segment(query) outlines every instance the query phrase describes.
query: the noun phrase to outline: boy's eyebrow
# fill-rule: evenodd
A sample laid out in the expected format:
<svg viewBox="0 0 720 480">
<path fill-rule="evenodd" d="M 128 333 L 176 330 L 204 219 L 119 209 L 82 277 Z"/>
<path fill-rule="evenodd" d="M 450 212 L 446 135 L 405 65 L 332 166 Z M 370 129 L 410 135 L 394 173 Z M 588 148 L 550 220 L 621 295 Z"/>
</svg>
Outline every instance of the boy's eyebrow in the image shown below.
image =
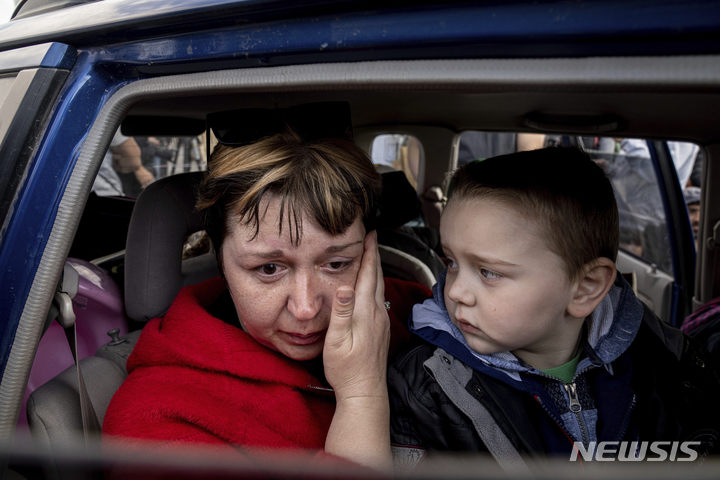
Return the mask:
<svg viewBox="0 0 720 480">
<path fill-rule="evenodd" d="M 485 256 L 470 253 L 469 256 L 483 263 L 488 263 L 488 264 L 504 266 L 511 267 L 515 267 L 519 265 L 498 258 L 488 257 L 483 257 Z"/>
<path fill-rule="evenodd" d="M 488 257 L 472 253 L 468 253 L 468 256 L 479 262 L 489 264 L 510 267 L 517 267 L 518 265 L 498 258 Z M 441 244 L 444 252 L 451 251 L 445 244 Z"/>
</svg>

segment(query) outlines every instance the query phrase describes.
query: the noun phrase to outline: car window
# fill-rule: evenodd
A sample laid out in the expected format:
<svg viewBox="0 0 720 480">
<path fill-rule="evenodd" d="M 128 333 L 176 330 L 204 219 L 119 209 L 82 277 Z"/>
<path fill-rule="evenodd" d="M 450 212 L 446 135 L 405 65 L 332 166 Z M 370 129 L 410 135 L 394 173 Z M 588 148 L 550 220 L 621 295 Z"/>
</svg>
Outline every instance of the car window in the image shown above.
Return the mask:
<svg viewBox="0 0 720 480">
<path fill-rule="evenodd" d="M 143 188 L 157 179 L 180 173 L 206 170 L 206 153 L 204 136 L 125 136 L 117 132 L 112 140 L 93 185 L 93 191 L 99 196 L 116 196 L 137 197 Z"/>
<path fill-rule="evenodd" d="M 655 169 L 652 162 L 646 140 L 633 138 L 585 137 L 579 140 L 585 149 L 606 171 L 614 187 L 620 216 L 620 248 L 643 259 L 648 263 L 671 275 L 673 271 L 668 225 Z M 667 143 L 681 185 L 686 193 L 686 201 L 691 205 L 699 201 L 699 186 L 693 186 L 691 176 L 697 160 L 699 150 L 698 146 L 690 143 L 672 141 Z M 699 220 L 692 223 L 698 225 Z M 692 198 L 687 197 L 692 193 Z"/>
<path fill-rule="evenodd" d="M 524 133 L 506 132 L 466 131 L 460 135 L 458 144 L 457 163 L 457 167 L 474 160 L 480 160 L 498 155 L 502 155 L 519 151 L 541 148 L 545 145 L 546 139 L 545 135 Z"/>
<path fill-rule="evenodd" d="M 374 138 L 372 145 L 371 154 L 372 160 L 375 165 L 383 165 L 398 170 L 403 171 L 411 184 L 417 191 L 419 175 L 423 168 L 424 156 L 421 142 L 415 137 L 411 135 L 391 134 L 383 134 Z"/>
</svg>

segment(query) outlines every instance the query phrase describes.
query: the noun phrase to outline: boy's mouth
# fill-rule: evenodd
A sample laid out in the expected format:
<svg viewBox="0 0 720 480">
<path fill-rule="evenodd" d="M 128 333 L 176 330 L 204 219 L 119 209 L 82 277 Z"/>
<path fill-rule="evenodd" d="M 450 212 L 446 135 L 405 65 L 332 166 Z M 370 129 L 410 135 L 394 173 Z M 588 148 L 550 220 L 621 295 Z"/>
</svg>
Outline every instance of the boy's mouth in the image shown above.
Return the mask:
<svg viewBox="0 0 720 480">
<path fill-rule="evenodd" d="M 474 326 L 468 322 L 461 319 L 456 318 L 456 322 L 455 322 L 457 326 L 462 332 L 477 335 L 481 333 L 481 330 Z"/>
</svg>

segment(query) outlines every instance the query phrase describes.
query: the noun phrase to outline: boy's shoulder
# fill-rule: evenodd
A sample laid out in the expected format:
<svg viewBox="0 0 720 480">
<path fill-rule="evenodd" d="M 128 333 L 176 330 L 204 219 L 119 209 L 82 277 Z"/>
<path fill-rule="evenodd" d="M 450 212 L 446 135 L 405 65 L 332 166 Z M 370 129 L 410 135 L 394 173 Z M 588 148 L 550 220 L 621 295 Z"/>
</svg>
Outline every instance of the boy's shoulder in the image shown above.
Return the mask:
<svg viewBox="0 0 720 480">
<path fill-rule="evenodd" d="M 434 352 L 438 347 L 415 335 L 411 335 L 411 337 L 395 355 L 390 359 L 389 366 L 390 368 L 401 372 L 414 371 L 418 369 L 422 371 L 424 362 L 433 355 Z"/>
<path fill-rule="evenodd" d="M 679 329 L 662 320 L 653 313 L 648 306 L 643 303 L 643 315 L 639 330 L 633 342 L 634 347 L 638 347 L 638 344 L 642 344 L 641 350 L 646 352 L 657 351 L 657 348 L 661 348 L 678 361 L 688 354 L 688 350 L 694 347 L 688 336 Z"/>
</svg>

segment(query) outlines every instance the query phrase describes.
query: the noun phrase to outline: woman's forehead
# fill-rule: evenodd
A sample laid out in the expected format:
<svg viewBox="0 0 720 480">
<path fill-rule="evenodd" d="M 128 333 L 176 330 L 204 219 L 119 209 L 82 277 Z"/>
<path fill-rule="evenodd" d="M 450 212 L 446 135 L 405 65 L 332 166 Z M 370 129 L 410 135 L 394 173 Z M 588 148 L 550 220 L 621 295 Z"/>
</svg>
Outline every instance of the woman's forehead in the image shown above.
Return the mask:
<svg viewBox="0 0 720 480">
<path fill-rule="evenodd" d="M 283 205 L 283 198 L 275 194 L 270 194 L 259 204 L 258 226 L 249 223 L 236 216 L 231 219 L 229 232 L 235 242 L 239 242 L 253 248 L 271 251 L 278 250 L 286 251 L 300 249 L 307 251 L 329 251 L 341 249 L 356 243 L 362 244 L 365 234 L 364 227 L 359 217 L 343 232 L 337 235 L 333 235 L 322 228 L 315 219 L 314 215 L 306 209 L 289 212 L 287 204 Z M 299 242 L 292 241 L 299 233 Z"/>
</svg>

